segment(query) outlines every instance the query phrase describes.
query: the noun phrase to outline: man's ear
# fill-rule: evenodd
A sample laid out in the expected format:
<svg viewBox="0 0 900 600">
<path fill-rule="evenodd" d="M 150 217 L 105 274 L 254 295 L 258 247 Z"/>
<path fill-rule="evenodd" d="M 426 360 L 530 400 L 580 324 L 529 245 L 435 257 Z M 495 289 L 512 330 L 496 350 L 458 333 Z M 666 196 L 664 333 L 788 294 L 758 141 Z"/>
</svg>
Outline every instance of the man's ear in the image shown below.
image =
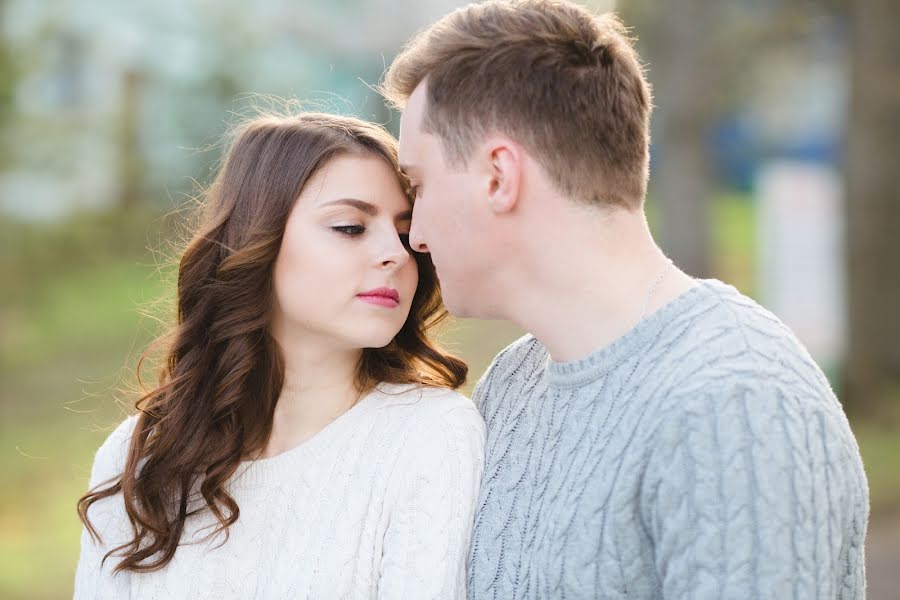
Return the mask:
<svg viewBox="0 0 900 600">
<path fill-rule="evenodd" d="M 515 207 L 519 196 L 524 153 L 520 146 L 508 139 L 500 137 L 490 138 L 483 147 L 484 153 L 482 157 L 486 165 L 487 188 L 488 202 L 490 208 L 496 215 L 511 212 Z"/>
</svg>

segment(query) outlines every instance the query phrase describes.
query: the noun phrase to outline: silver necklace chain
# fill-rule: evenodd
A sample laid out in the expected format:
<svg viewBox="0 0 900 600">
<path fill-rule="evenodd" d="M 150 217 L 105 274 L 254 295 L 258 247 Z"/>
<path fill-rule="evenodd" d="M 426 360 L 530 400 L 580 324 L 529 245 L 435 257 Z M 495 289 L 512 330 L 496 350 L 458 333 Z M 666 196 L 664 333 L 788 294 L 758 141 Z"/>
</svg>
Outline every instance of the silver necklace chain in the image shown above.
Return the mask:
<svg viewBox="0 0 900 600">
<path fill-rule="evenodd" d="M 653 294 L 662 282 L 673 265 L 673 261 L 667 257 L 665 265 L 650 287 L 647 293 L 639 320 L 639 322 L 645 318 L 648 306 L 651 298 Z"/>
</svg>

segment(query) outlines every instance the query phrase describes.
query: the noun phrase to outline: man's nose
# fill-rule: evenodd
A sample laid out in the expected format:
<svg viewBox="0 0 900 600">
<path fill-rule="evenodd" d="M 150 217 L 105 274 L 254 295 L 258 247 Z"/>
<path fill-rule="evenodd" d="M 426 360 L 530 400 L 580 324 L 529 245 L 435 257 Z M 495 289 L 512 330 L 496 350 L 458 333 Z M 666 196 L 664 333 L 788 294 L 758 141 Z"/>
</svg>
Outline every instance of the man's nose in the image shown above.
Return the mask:
<svg viewBox="0 0 900 600">
<path fill-rule="evenodd" d="M 413 251 L 421 253 L 428 253 L 429 249 L 422 235 L 421 228 L 417 224 L 421 222 L 414 213 L 411 225 L 410 234 L 409 233 L 410 246 Z"/>
</svg>

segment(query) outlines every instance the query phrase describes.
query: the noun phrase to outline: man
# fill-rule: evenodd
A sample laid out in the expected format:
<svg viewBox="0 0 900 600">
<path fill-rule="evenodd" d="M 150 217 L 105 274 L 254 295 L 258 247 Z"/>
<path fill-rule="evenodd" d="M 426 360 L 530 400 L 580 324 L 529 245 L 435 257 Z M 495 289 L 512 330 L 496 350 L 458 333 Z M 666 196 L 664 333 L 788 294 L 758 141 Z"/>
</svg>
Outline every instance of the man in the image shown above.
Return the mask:
<svg viewBox="0 0 900 600">
<path fill-rule="evenodd" d="M 671 264 L 652 239 L 643 212 L 648 170 L 650 95 L 640 63 L 620 22 L 611 15 L 596 17 L 566 1 L 526 0 L 470 5 L 443 18 L 413 39 L 387 71 L 382 91 L 402 111 L 400 160 L 416 193 L 411 238 L 413 250 L 432 253 L 448 308 L 459 316 L 510 319 L 530 333 L 500 353 L 476 388 L 475 399 L 488 426 L 486 463 L 469 559 L 469 598 L 862 598 L 864 593 L 864 541 L 868 515 L 868 489 L 855 439 L 826 379 L 791 332 L 770 313 L 722 282 L 694 280 Z"/>
</svg>

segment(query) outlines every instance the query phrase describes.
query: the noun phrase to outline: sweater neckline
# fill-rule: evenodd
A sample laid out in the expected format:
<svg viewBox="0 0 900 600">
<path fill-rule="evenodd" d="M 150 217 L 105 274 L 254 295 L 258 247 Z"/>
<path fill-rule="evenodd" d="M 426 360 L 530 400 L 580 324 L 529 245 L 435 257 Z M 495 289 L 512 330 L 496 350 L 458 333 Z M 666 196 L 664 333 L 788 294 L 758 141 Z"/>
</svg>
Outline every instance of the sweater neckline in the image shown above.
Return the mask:
<svg viewBox="0 0 900 600">
<path fill-rule="evenodd" d="M 393 384 L 379 383 L 356 403 L 321 429 L 311 437 L 297 445 L 272 457 L 240 461 L 237 471 L 232 479 L 233 485 L 240 487 L 247 487 L 282 481 L 285 475 L 296 471 L 300 463 L 320 455 L 323 449 L 332 441 L 346 435 L 373 410 L 379 397 L 397 386 Z"/>
<path fill-rule="evenodd" d="M 572 388 L 581 386 L 596 380 L 615 368 L 624 360 L 638 351 L 658 335 L 661 331 L 674 317 L 692 304 L 700 297 L 712 290 L 715 285 L 715 280 L 697 280 L 697 283 L 664 305 L 624 334 L 609 344 L 579 359 L 558 362 L 551 359 L 548 352 L 546 371 L 550 385 L 557 388 Z"/>
</svg>

